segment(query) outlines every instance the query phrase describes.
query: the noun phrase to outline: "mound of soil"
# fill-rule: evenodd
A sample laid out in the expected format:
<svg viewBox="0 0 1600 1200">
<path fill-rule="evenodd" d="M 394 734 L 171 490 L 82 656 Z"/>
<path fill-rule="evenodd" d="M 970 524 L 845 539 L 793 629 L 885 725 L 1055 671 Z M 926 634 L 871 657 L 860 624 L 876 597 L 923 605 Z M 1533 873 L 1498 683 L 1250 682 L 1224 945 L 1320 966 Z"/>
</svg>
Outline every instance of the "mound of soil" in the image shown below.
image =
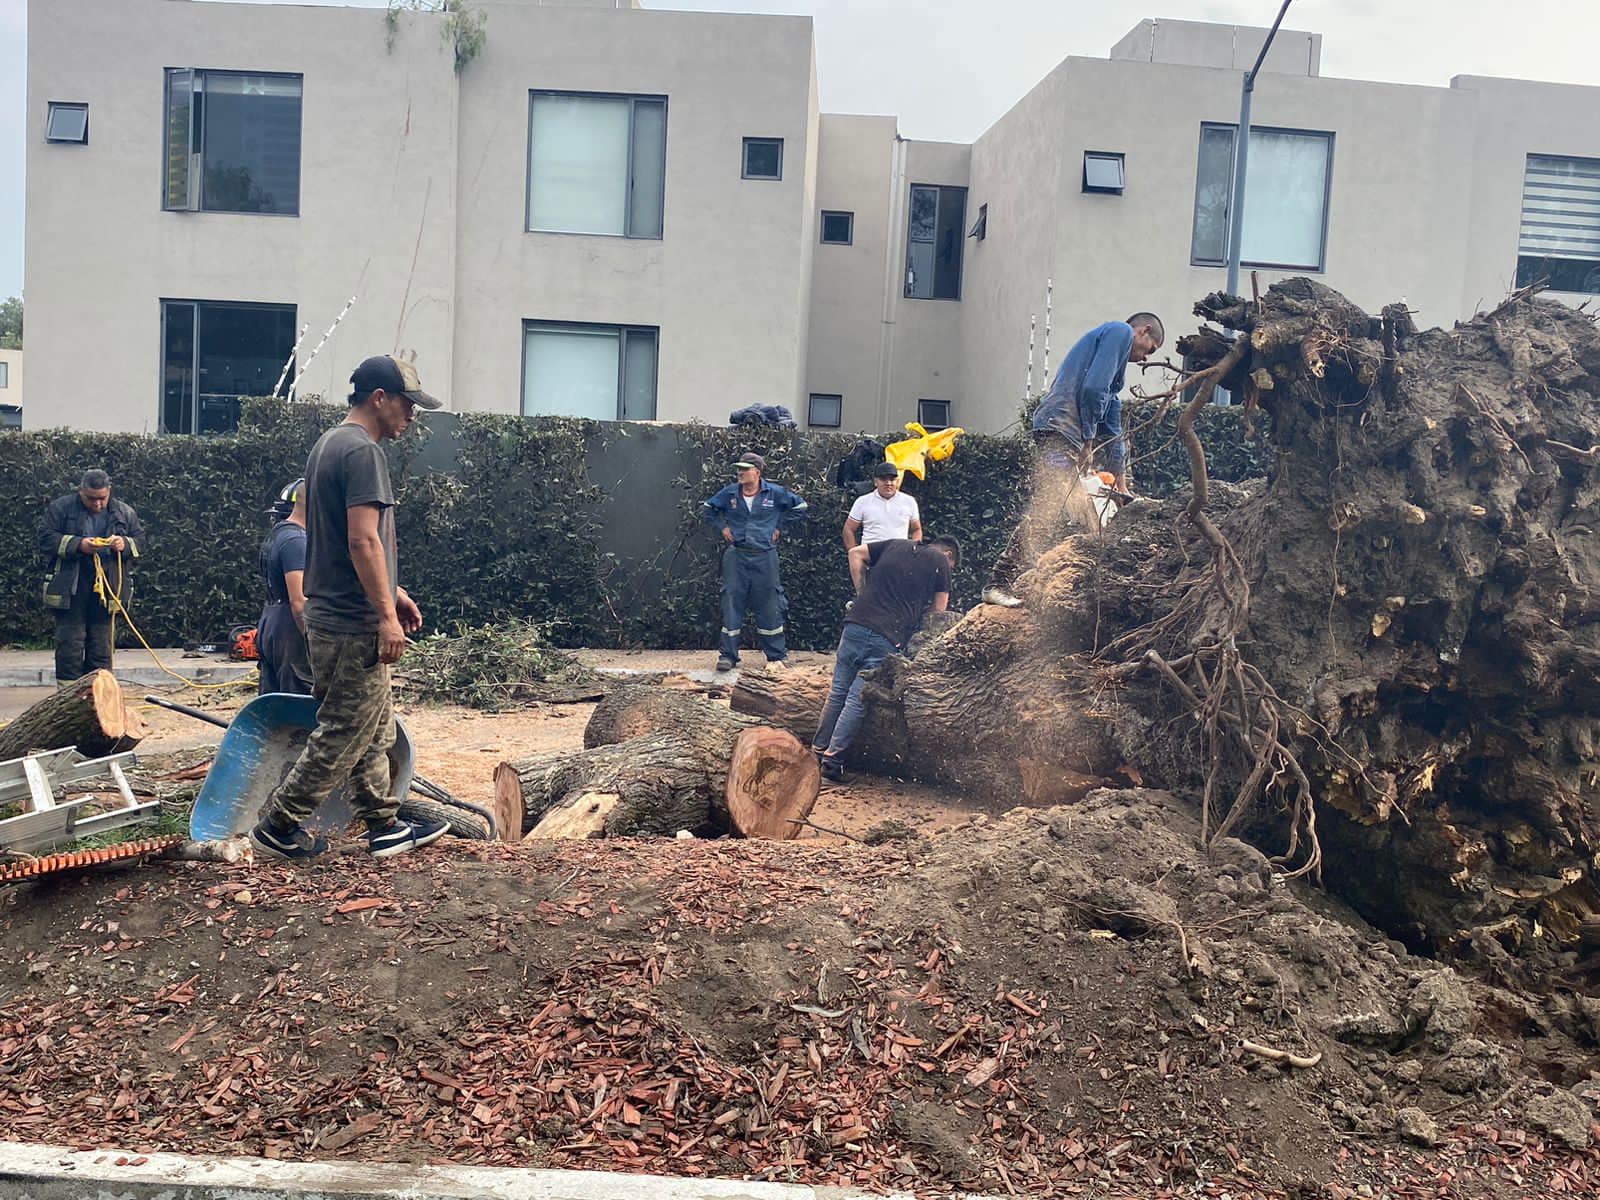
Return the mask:
<svg viewBox="0 0 1600 1200">
<path fill-rule="evenodd" d="M 0 1138 L 131 1149 L 580 1167 L 935 1191 L 1139 1195 L 1508 1195 L 1514 1186 L 1591 1195 L 1600 1183 L 1600 1152 L 1592 1148 L 1600 1005 L 1580 998 L 1533 1000 L 1468 981 L 1406 952 L 1318 894 L 1280 882 L 1258 851 L 1228 838 L 1203 853 L 1191 811 L 1161 792 L 1101 790 L 1071 808 L 1029 809 L 875 847 L 634 840 L 524 846 L 452 843 L 382 866 L 349 847 L 306 869 L 170 865 L 67 879 L 8 893 L 0 923 L 10 954 L 0 968 Z"/>
</svg>

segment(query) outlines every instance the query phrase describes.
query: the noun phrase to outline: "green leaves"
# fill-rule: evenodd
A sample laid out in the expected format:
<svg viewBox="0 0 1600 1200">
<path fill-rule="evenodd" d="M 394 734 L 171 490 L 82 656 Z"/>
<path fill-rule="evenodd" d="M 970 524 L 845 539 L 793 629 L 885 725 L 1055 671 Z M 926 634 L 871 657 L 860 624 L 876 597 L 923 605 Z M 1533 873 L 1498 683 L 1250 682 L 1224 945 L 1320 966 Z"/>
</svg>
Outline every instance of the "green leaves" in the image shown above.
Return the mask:
<svg viewBox="0 0 1600 1200">
<path fill-rule="evenodd" d="M 718 623 L 719 543 L 700 519 L 702 502 L 732 478 L 729 465 L 742 449 L 767 454 L 770 478 L 808 499 L 810 519 L 786 533 L 780 547 L 790 647 L 823 650 L 834 646 L 851 591 L 840 530 L 855 496 L 833 483 L 838 463 L 856 443 L 852 435 L 689 425 L 635 427 L 570 419 L 465 413 L 431 431 L 422 423 L 387 447 L 396 490 L 401 581 L 419 602 L 429 629 L 538 621 L 562 645 L 712 648 Z M 0 434 L 0 494 L 13 499 L 0 519 L 0 642 L 38 641 L 49 637 L 53 621 L 37 599 L 43 570 L 35 544 L 35 524 L 47 501 L 72 489 L 84 468 L 97 465 L 111 472 L 115 493 L 139 509 L 149 541 L 138 573 L 133 617 L 154 645 L 171 645 L 223 636 L 231 625 L 255 622 L 264 596 L 256 559 L 269 524 L 262 511 L 285 483 L 299 476 L 314 439 L 345 416 L 343 407 L 247 400 L 239 433 L 225 437 L 151 437 L 59 432 Z M 973 605 L 1028 498 L 1032 443 L 1023 437 L 966 435 L 948 460 L 930 465 L 927 481 L 907 480 L 929 535 L 954 534 L 964 545 L 951 605 Z M 1198 426 L 1215 479 L 1237 480 L 1266 472 L 1263 442 L 1246 437 L 1239 409 L 1209 408 Z M 1141 432 L 1134 448 L 1136 491 L 1161 497 L 1188 486 L 1187 463 L 1170 413 L 1162 424 Z M 1141 405 L 1128 405 L 1123 423 L 1134 428 L 1151 414 Z M 449 474 L 425 467 L 453 463 Z"/>
</svg>

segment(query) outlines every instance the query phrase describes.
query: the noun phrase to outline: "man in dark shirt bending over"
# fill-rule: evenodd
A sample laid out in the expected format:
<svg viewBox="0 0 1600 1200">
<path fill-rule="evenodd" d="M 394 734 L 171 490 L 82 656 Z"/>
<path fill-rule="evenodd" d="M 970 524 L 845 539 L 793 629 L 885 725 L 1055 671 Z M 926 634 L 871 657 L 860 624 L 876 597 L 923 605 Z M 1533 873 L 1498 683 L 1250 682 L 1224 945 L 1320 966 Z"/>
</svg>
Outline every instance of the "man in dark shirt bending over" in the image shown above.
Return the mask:
<svg viewBox="0 0 1600 1200">
<path fill-rule="evenodd" d="M 920 543 L 905 539 L 891 539 L 853 547 L 849 552 L 851 573 L 859 594 L 849 612 L 838 647 L 830 693 L 813 743 L 824 777 L 835 782 L 843 778 L 843 756 L 853 742 L 864 715 L 862 674 L 894 653 L 903 651 L 928 612 L 941 612 L 947 609 L 951 574 L 959 559 L 959 544 L 953 537 L 936 537 Z"/>
</svg>

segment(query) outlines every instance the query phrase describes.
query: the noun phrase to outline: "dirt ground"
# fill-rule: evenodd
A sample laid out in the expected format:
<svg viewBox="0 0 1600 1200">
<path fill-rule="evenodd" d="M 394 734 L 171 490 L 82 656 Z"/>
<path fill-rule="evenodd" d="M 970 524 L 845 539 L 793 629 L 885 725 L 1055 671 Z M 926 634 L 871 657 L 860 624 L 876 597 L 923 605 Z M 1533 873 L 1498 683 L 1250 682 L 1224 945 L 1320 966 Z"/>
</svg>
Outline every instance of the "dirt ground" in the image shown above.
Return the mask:
<svg viewBox="0 0 1600 1200">
<path fill-rule="evenodd" d="M 797 842 L 634 840 L 516 845 L 445 841 L 413 857 L 376 865 L 351 842 L 309 868 L 161 863 L 64 877 L 0 893 L 0 1138 L 125 1149 L 557 1166 L 990 1194 L 1154 1196 L 1506 1196 L 1599 1193 L 1600 1001 L 1569 992 L 1522 996 L 1413 957 L 1316 890 L 1282 883 L 1258 852 L 1231 839 L 1204 855 L 1191 809 L 1159 791 L 1099 791 L 1073 806 L 1027 810 L 856 775 L 823 793 L 812 820 L 857 837 L 891 817 L 903 827 L 876 846 L 810 830 Z M 580 747 L 588 705 L 486 715 L 445 708 L 406 708 L 422 774 L 479 803 L 501 756 Z M 215 733 L 190 719 L 152 711 L 147 770 L 194 761 Z"/>
</svg>

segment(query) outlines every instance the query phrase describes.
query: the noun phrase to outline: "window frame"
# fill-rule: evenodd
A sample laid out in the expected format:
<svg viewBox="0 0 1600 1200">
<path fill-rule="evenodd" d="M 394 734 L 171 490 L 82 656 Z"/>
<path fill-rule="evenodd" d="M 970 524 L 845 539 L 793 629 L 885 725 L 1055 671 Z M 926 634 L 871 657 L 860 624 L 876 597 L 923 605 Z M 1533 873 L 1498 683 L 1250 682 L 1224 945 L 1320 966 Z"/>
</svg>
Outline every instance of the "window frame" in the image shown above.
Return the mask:
<svg viewBox="0 0 1600 1200">
<path fill-rule="evenodd" d="M 1555 160 L 1583 164 L 1593 168 L 1600 168 L 1600 156 L 1591 155 L 1546 153 L 1529 151 L 1524 156 L 1523 190 L 1519 205 L 1519 223 L 1514 282 L 1518 289 L 1540 281 L 1551 291 L 1569 295 L 1600 296 L 1600 259 L 1581 259 L 1549 254 L 1530 254 L 1523 251 L 1523 228 L 1528 218 L 1528 178 L 1533 159 Z M 1582 283 L 1593 281 L 1595 286 L 1570 288 L 1561 286 L 1552 272 L 1538 270 L 1541 266 L 1552 263 L 1569 264 L 1588 264 L 1580 270 L 1584 277 Z M 1595 229 L 1600 232 L 1600 222 Z"/>
<path fill-rule="evenodd" d="M 848 246 L 853 245 L 854 219 L 854 212 L 850 210 L 821 210 L 819 221 L 819 244 L 826 245 Z M 843 240 L 827 238 L 827 222 L 829 217 L 844 217 L 847 222 L 847 235 Z"/>
<path fill-rule="evenodd" d="M 785 149 L 783 137 L 762 136 L 746 136 L 742 138 L 741 151 L 741 180 L 747 180 L 769 182 L 779 182 L 783 181 L 784 153 Z M 754 175 L 749 173 L 749 150 L 753 143 L 776 144 L 778 155 L 777 173 L 773 175 Z"/>
<path fill-rule="evenodd" d="M 835 429 L 842 429 L 843 411 L 843 395 L 834 393 L 808 393 L 807 417 L 806 422 L 808 428 Z M 818 400 L 833 401 L 837 404 L 837 419 L 831 423 L 815 419 L 815 405 Z"/>
<path fill-rule="evenodd" d="M 1201 121 L 1196 146 L 1196 182 L 1190 211 L 1191 223 L 1191 244 L 1190 265 L 1197 267 L 1228 267 L 1231 250 L 1228 240 L 1232 233 L 1232 181 L 1237 169 L 1238 139 L 1238 122 Z M 1213 128 L 1231 130 L 1233 150 L 1230 157 L 1228 202 L 1224 227 L 1225 234 L 1224 255 L 1220 260 L 1202 259 L 1195 254 L 1194 217 L 1199 208 L 1201 182 L 1199 166 L 1199 146 L 1207 130 Z M 1250 132 L 1272 133 L 1323 139 L 1326 145 L 1325 172 L 1319 240 L 1319 261 L 1315 264 L 1284 264 L 1241 259 L 1241 267 L 1319 274 L 1326 274 L 1328 233 L 1330 217 L 1336 131 L 1250 124 Z"/>
<path fill-rule="evenodd" d="M 936 432 L 951 427 L 953 406 L 951 401 L 933 398 L 919 398 L 917 402 L 917 423 L 930 433 Z M 925 419 L 924 405 L 942 405 L 944 409 L 944 422 L 931 422 Z"/>
<path fill-rule="evenodd" d="M 663 241 L 665 236 L 665 211 L 668 152 L 669 98 L 664 94 L 586 91 L 572 89 L 530 88 L 528 94 L 523 216 L 524 232 L 552 236 L 603 237 L 642 241 Z M 624 100 L 629 102 L 629 144 L 626 187 L 625 228 L 623 233 L 539 229 L 531 226 L 534 105 L 537 96 L 543 96 L 607 100 Z M 660 233 L 654 235 L 634 234 L 630 229 L 632 222 L 632 198 L 636 180 L 636 164 L 634 155 L 636 110 L 639 101 L 661 104 L 662 115 L 661 178 Z"/>
<path fill-rule="evenodd" d="M 167 67 L 163 74 L 163 146 L 165 167 L 170 169 L 171 159 L 170 151 L 173 75 L 186 73 L 189 78 L 188 159 L 187 172 L 188 196 L 184 206 L 169 204 L 168 186 L 170 179 L 167 168 L 162 171 L 162 211 L 262 217 L 296 218 L 300 217 L 304 178 L 305 112 L 305 77 L 303 72 L 199 68 L 193 67 Z M 296 137 L 299 170 L 293 211 L 277 212 L 206 207 L 204 201 L 204 129 L 200 127 L 201 150 L 196 151 L 195 84 L 210 76 L 238 76 L 298 80 L 300 87 L 300 109 Z"/>
<path fill-rule="evenodd" d="M 230 431 L 203 433 L 198 429 L 200 412 L 199 371 L 201 311 L 204 307 L 267 310 L 287 310 L 290 314 L 291 351 L 292 359 L 285 382 L 292 384 L 299 374 L 300 358 L 292 337 L 299 314 L 298 304 L 248 301 L 209 300 L 172 296 L 158 297 L 160 331 L 159 335 L 157 432 L 159 436 L 216 436 Z M 188 431 L 175 431 L 167 429 L 165 421 L 166 378 L 169 305 L 190 305 L 193 309 L 192 347 L 190 357 L 190 372 L 194 387 L 190 402 L 190 419 L 195 428 Z"/>
<path fill-rule="evenodd" d="M 943 197 L 946 192 L 957 192 L 961 194 L 962 215 L 955 227 L 958 231 L 964 228 L 970 189 L 967 185 L 914 183 L 908 184 L 904 244 L 904 264 L 902 272 L 902 298 L 924 301 L 961 302 L 965 280 L 964 261 L 966 236 L 958 236 L 955 241 L 955 265 L 956 281 L 955 294 L 950 296 L 929 295 L 919 296 L 912 294 L 911 231 L 911 215 L 914 194 L 917 189 L 930 189 L 940 193 L 935 208 L 935 239 L 932 245 L 938 246 L 937 232 L 943 207 Z M 935 250 L 935 267 L 937 263 L 937 250 Z M 939 277 L 935 268 L 934 279 Z"/>
<path fill-rule="evenodd" d="M 528 414 L 522 411 L 526 398 L 526 381 L 528 334 L 536 329 L 557 332 L 568 330 L 590 330 L 612 332 L 619 334 L 616 403 L 616 417 L 608 418 L 615 421 L 634 420 L 659 420 L 660 400 L 659 390 L 661 349 L 661 327 L 634 323 L 615 323 L 523 318 L 520 356 L 518 416 L 530 420 L 563 414 Z M 652 381 L 653 415 L 646 418 L 629 418 L 622 416 L 626 400 L 627 342 L 628 336 L 635 333 L 651 333 L 656 341 L 655 367 Z"/>
<path fill-rule="evenodd" d="M 1123 195 L 1126 185 L 1126 165 L 1124 152 L 1085 150 L 1083 153 L 1081 193 L 1088 194 Z M 1088 179 L 1090 159 L 1116 162 L 1120 183 L 1115 186 L 1092 185 Z"/>
<path fill-rule="evenodd" d="M 47 100 L 45 140 L 47 144 L 78 145 L 88 145 L 90 132 L 89 126 L 90 108 L 88 101 L 80 102 Z M 83 114 L 83 129 L 81 137 L 73 138 L 57 137 L 52 135 L 51 126 L 56 113 L 69 110 L 80 110 Z"/>
</svg>

